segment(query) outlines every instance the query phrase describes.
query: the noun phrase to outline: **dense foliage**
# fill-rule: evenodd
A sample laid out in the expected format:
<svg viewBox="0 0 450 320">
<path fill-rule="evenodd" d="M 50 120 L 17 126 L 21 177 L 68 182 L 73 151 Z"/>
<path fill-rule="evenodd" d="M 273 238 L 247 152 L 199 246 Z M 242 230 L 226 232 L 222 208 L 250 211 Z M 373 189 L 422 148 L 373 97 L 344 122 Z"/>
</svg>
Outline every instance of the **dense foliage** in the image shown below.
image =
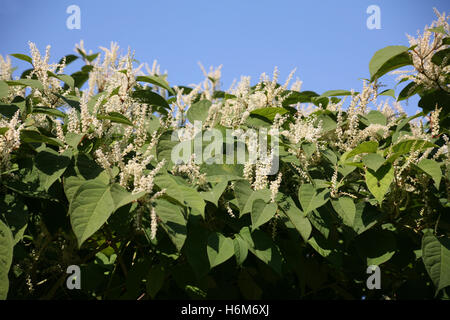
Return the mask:
<svg viewBox="0 0 450 320">
<path fill-rule="evenodd" d="M 131 54 L 119 57 L 117 45 L 102 49 L 103 54 L 86 52 L 81 42 L 76 48 L 77 55 L 68 55 L 55 64 L 49 64 L 49 46 L 44 57 L 31 42 L 31 55 L 11 54 L 32 65 L 13 81 L 10 57 L 0 59 L 0 298 L 17 299 L 260 299 L 369 299 L 450 298 L 450 158 L 449 153 L 450 91 L 449 26 L 444 13 L 417 38 L 410 38 L 410 47 L 390 46 L 376 52 L 369 64 L 370 79 L 365 80 L 361 92 L 333 90 L 321 94 L 301 90 L 301 81 L 279 84 L 276 69 L 271 80 L 265 73 L 254 87 L 247 76 L 227 91 L 220 91 L 220 68 L 205 71 L 205 81 L 194 87 L 169 85 L 167 74 L 161 74 L 156 63 L 144 73 Z M 265 151 L 270 161 L 226 161 L 228 147 L 246 146 L 247 157 L 262 151 L 239 133 L 267 130 L 269 141 L 279 140 L 278 147 Z M 225 134 L 227 127 L 237 133 L 219 143 L 221 156 L 207 159 L 212 149 L 204 137 L 199 150 L 192 141 L 214 128 Z M 409 81 L 397 96 L 392 89 L 379 92 L 381 76 L 405 66 L 413 66 L 412 72 L 400 71 L 400 83 Z M 81 267 L 81 289 L 68 290 L 66 269 L 73 264 Z M 399 102 L 418 94 L 423 112 L 408 117 Z M 366 283 L 369 265 L 381 267 L 381 289 L 368 290 Z M 181 143 L 196 152 L 182 162 L 173 160 L 173 151 Z M 67 65 L 77 60 L 85 63 L 81 70 L 70 75 L 63 73 Z M 269 174 L 276 160 L 279 169 Z"/>
</svg>

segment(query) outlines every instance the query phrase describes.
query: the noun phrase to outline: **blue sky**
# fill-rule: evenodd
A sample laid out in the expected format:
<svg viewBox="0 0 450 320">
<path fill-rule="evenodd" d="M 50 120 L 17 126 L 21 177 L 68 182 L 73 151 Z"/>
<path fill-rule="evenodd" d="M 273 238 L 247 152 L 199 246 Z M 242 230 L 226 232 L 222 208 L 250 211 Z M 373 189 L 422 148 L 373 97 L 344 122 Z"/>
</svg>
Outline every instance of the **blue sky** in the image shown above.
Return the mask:
<svg viewBox="0 0 450 320">
<path fill-rule="evenodd" d="M 233 79 L 248 74 L 255 83 L 262 72 L 272 73 L 274 66 L 278 66 L 282 82 L 293 68 L 297 68 L 296 74 L 303 82 L 303 90 L 313 90 L 319 93 L 334 89 L 362 89 L 361 78 L 369 77 L 368 64 L 375 51 L 389 45 L 408 45 L 406 34 L 414 34 L 436 18 L 432 9 L 449 12 L 450 2 L 443 0 L 416 1 L 412 0 L 343 0 L 339 1 L 249 0 L 210 1 L 202 0 L 181 1 L 141 0 L 116 1 L 110 0 L 0 0 L 0 54 L 17 53 L 28 53 L 28 41 L 34 41 L 42 51 L 48 43 L 51 47 L 52 61 L 57 62 L 60 57 L 73 52 L 74 44 L 83 38 L 86 48 L 97 52 L 99 46 L 109 46 L 111 41 L 118 42 L 125 54 L 128 46 L 135 50 L 137 60 L 151 64 L 157 58 L 162 70 L 168 70 L 170 84 L 175 85 L 185 85 L 202 81 L 202 74 L 197 63 L 201 62 L 205 67 L 222 65 L 223 88 L 227 90 Z M 81 8 L 81 30 L 70 30 L 66 28 L 67 7 L 73 4 Z M 365 24 L 369 15 L 365 12 L 369 5 L 378 5 L 381 10 L 381 29 L 369 30 Z M 417 99 L 412 99 L 405 108 L 412 115 L 417 109 Z M 392 88 L 394 77 L 388 75 L 381 80 Z M 23 69 L 26 65 L 17 60 L 16 65 Z"/>
</svg>

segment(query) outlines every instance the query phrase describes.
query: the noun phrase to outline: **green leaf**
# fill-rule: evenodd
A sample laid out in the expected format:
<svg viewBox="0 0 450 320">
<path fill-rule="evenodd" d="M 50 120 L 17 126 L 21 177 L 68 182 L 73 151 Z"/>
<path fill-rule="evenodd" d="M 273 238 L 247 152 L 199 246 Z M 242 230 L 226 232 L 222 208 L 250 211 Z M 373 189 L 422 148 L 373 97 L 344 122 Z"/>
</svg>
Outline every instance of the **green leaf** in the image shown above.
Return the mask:
<svg viewBox="0 0 450 320">
<path fill-rule="evenodd" d="M 216 205 L 217 208 L 218 204 L 218 201 L 222 195 L 226 188 L 228 184 L 228 181 L 222 181 L 218 183 L 211 189 L 211 190 L 203 192 L 201 192 L 201 194 L 204 200 L 208 201 Z"/>
<path fill-rule="evenodd" d="M 71 107 L 77 110 L 78 111 L 80 111 L 80 102 L 78 97 L 72 95 L 68 95 L 64 96 L 59 94 L 54 94 L 60 98 Z M 89 107 L 89 102 L 88 105 Z"/>
<path fill-rule="evenodd" d="M 136 77 L 136 81 L 140 81 L 150 83 L 154 85 L 158 86 L 167 90 L 170 94 L 175 95 L 175 93 L 164 78 L 158 76 L 154 76 L 148 75 L 150 76 L 140 76 Z"/>
<path fill-rule="evenodd" d="M 260 199 L 267 203 L 270 199 L 271 195 L 271 191 L 267 189 L 255 190 L 254 192 L 247 180 L 240 180 L 235 182 L 235 186 L 234 191 L 240 212 L 241 215 L 248 213 L 252 211 L 253 203 L 255 200 Z"/>
<path fill-rule="evenodd" d="M 393 89 L 387 89 L 383 91 L 378 95 L 383 96 L 390 96 L 395 99 L 396 99 L 395 92 Z"/>
<path fill-rule="evenodd" d="M 342 197 L 337 200 L 335 200 L 331 201 L 333 207 L 340 217 L 345 225 L 352 227 L 354 223 L 356 211 L 356 208 L 354 203 L 352 199 L 348 197 Z"/>
<path fill-rule="evenodd" d="M 132 97 L 136 99 L 142 103 L 148 104 L 154 106 L 162 107 L 162 110 L 160 107 L 157 111 L 164 114 L 168 114 L 167 113 L 166 109 L 170 110 L 170 106 L 166 100 L 161 96 L 157 93 L 152 91 L 149 89 L 144 89 L 142 90 L 136 90 L 131 93 Z"/>
<path fill-rule="evenodd" d="M 58 109 L 46 107 L 33 107 L 32 113 L 35 114 L 45 114 L 56 117 L 65 118 L 66 116 L 66 114 Z"/>
<path fill-rule="evenodd" d="M 17 53 L 15 54 L 9 54 L 12 56 L 16 58 L 30 63 L 31 64 L 33 63 L 32 58 L 24 54 Z"/>
<path fill-rule="evenodd" d="M 372 58 L 369 64 L 369 69 L 371 76 L 371 82 L 378 78 L 390 71 L 394 70 L 407 65 L 411 65 L 412 61 L 410 56 L 408 52 L 409 48 L 404 46 L 389 46 L 377 51 Z"/>
<path fill-rule="evenodd" d="M 376 172 L 368 168 L 365 173 L 365 178 L 367 186 L 369 190 L 374 196 L 381 205 L 384 198 L 384 195 L 388 192 L 390 185 L 394 178 L 394 168 L 391 163 L 387 163 L 379 168 Z"/>
<path fill-rule="evenodd" d="M 412 82 L 411 82 L 403 88 L 398 97 L 397 101 L 402 101 L 414 95 L 419 92 L 422 87 L 421 85 L 417 85 L 416 83 Z"/>
<path fill-rule="evenodd" d="M 442 173 L 441 168 L 439 163 L 433 160 L 429 159 L 422 159 L 417 165 L 418 167 L 426 173 L 434 180 L 436 189 L 439 189 L 440 182 L 442 177 Z"/>
<path fill-rule="evenodd" d="M 312 211 L 320 207 L 325 204 L 328 200 L 328 190 L 325 190 L 318 194 L 315 188 L 312 184 L 307 184 L 305 183 L 300 186 L 298 193 L 298 198 L 302 207 L 304 213 L 307 214 Z"/>
<path fill-rule="evenodd" d="M 249 199 L 253 192 L 253 190 L 251 186 L 247 180 L 240 180 L 235 182 L 234 190 L 235 196 L 239 205 L 239 208 L 241 212 L 241 214 Z"/>
<path fill-rule="evenodd" d="M 4 222 L 0 220 L 0 300 L 6 300 L 9 288 L 9 280 L 8 275 L 12 261 L 13 256 L 14 240 L 12 233 L 8 226 Z"/>
<path fill-rule="evenodd" d="M 325 92 L 320 96 L 324 97 L 341 96 L 350 96 L 352 93 L 350 91 L 346 90 L 330 90 Z"/>
<path fill-rule="evenodd" d="M 305 91 L 299 92 L 287 90 L 286 93 L 290 93 L 290 95 L 284 100 L 283 101 L 282 105 L 285 107 L 293 104 L 302 103 L 311 103 L 313 97 L 316 97 L 320 96 L 315 92 L 311 91 Z"/>
<path fill-rule="evenodd" d="M 275 214 L 277 209 L 277 205 L 274 203 L 270 203 L 268 204 L 267 205 L 265 201 L 260 199 L 256 199 L 253 203 L 251 214 L 252 225 L 252 229 L 255 229 L 269 221 Z"/>
<path fill-rule="evenodd" d="M 192 214 L 198 214 L 204 217 L 205 203 L 200 193 L 199 193 L 194 189 L 186 185 L 181 183 L 181 180 L 175 178 L 175 177 L 168 174 L 164 174 L 155 177 L 154 181 L 157 186 L 161 189 L 166 189 L 166 194 L 180 202 L 182 204 L 192 208 Z"/>
<path fill-rule="evenodd" d="M 434 54 L 431 60 L 432 62 L 438 66 L 443 67 L 445 67 L 449 65 L 450 63 L 450 48 L 448 48 L 446 49 L 440 50 Z M 445 62 L 445 64 L 442 63 Z"/>
<path fill-rule="evenodd" d="M 69 207 L 69 214 L 72 228 L 77 238 L 79 247 L 81 247 L 82 243 L 102 227 L 112 213 L 120 207 L 139 198 L 143 194 L 132 194 L 124 190 L 121 186 L 115 185 L 108 185 L 98 179 L 89 180 L 82 184 L 77 190 Z"/>
<path fill-rule="evenodd" d="M 28 224 L 28 208 L 21 199 L 20 195 L 2 194 L 0 197 L 0 216 L 5 220 L 3 220 L 9 227 L 13 235 L 14 240 L 14 244 L 15 244 L 22 240 L 23 236 Z"/>
<path fill-rule="evenodd" d="M 18 79 L 20 80 L 9 81 L 5 81 L 9 84 L 7 85 L 19 85 L 31 87 L 31 88 L 43 90 L 44 88 L 42 84 L 39 80 L 33 79 Z"/>
<path fill-rule="evenodd" d="M 102 120 L 110 120 L 111 122 L 120 123 L 128 125 L 133 126 L 133 124 L 128 118 L 121 114 L 117 112 L 110 112 L 106 115 L 102 115 L 102 114 L 97 115 L 97 119 Z"/>
<path fill-rule="evenodd" d="M 115 207 L 110 191 L 110 187 L 99 181 L 93 180 L 84 183 L 80 186 L 75 195 L 73 200 L 70 204 L 69 209 L 69 213 L 72 227 L 77 239 L 79 248 L 83 243 L 83 242 L 100 229 L 114 211 Z"/>
<path fill-rule="evenodd" d="M 207 100 L 202 100 L 200 101 L 192 104 L 189 108 L 186 113 L 188 119 L 193 125 L 194 121 L 199 121 L 203 122 L 207 119 L 209 109 L 212 105 L 211 101 Z"/>
<path fill-rule="evenodd" d="M 211 268 L 212 268 L 226 261 L 234 255 L 234 244 L 232 239 L 225 237 L 220 233 L 215 232 L 211 234 L 208 238 L 207 247 L 207 253 Z"/>
<path fill-rule="evenodd" d="M 289 219 L 289 220 L 294 226 L 303 238 L 306 242 L 307 241 L 312 232 L 312 228 L 311 224 L 306 216 L 295 204 L 292 198 L 283 194 L 279 192 L 277 196 L 277 200 L 279 207 L 285 214 Z"/>
<path fill-rule="evenodd" d="M 54 150 L 50 148 L 46 147 L 41 147 L 37 149 L 38 152 L 35 159 L 35 165 L 41 186 L 47 191 L 55 181 L 59 179 L 62 175 L 70 163 L 72 156 L 71 150 L 67 150 L 61 154 Z"/>
<path fill-rule="evenodd" d="M 264 107 L 266 108 L 261 108 L 252 110 L 249 114 L 261 116 L 271 121 L 273 121 L 276 115 L 277 114 L 282 115 L 288 112 L 288 110 L 284 108 L 274 107 Z"/>
<path fill-rule="evenodd" d="M 404 140 L 392 146 L 392 153 L 400 155 L 410 153 L 421 150 L 424 150 L 433 147 L 437 147 L 436 145 L 432 143 L 425 140 L 418 140 L 413 139 L 409 140 Z M 389 148 L 384 151 L 384 155 L 386 156 L 389 152 Z"/>
<path fill-rule="evenodd" d="M 20 110 L 18 106 L 14 105 L 0 105 L 0 115 L 2 115 L 10 119 L 14 116 L 17 111 Z"/>
<path fill-rule="evenodd" d="M 237 265 L 242 265 L 242 263 L 246 260 L 248 253 L 249 248 L 247 242 L 238 235 L 237 234 L 233 241 L 234 247 L 234 253 L 236 260 Z"/>
<path fill-rule="evenodd" d="M 8 96 L 9 92 L 9 88 L 8 84 L 4 81 L 0 81 L 0 99 L 4 98 L 4 97 Z"/>
<path fill-rule="evenodd" d="M 138 199 L 143 196 L 146 192 L 132 193 L 131 193 L 125 189 L 125 188 L 118 184 L 112 184 L 110 187 L 110 191 L 114 204 L 114 210 L 116 210 L 121 207 Z"/>
<path fill-rule="evenodd" d="M 182 248 L 186 240 L 187 232 L 187 227 L 186 229 L 187 222 L 180 207 L 180 206 L 173 204 L 163 199 L 157 199 L 155 202 L 155 209 L 157 216 L 161 219 L 162 223 L 161 225 L 179 252 Z"/>
<path fill-rule="evenodd" d="M 63 147 L 64 145 L 60 140 L 55 138 L 46 136 L 42 134 L 37 130 L 28 129 L 21 130 L 20 137 L 20 138 L 22 142 L 29 143 L 44 143 L 56 146 L 60 146 Z"/>
<path fill-rule="evenodd" d="M 56 75 L 56 79 L 57 78 L 62 81 L 66 84 L 71 88 L 73 89 L 75 86 L 75 80 L 69 75 L 63 74 L 59 74 L 61 75 Z"/>
<path fill-rule="evenodd" d="M 84 134 L 80 134 L 72 132 L 67 132 L 65 136 L 66 143 L 73 148 L 76 149 L 79 144 L 83 138 L 84 136 Z"/>
<path fill-rule="evenodd" d="M 436 294 L 443 288 L 450 286 L 450 242 L 449 238 L 437 238 L 432 232 L 428 231 L 424 235 L 422 239 L 422 259 L 426 269 L 436 289 Z"/>
<path fill-rule="evenodd" d="M 374 153 L 370 153 L 370 154 L 365 155 L 362 157 L 362 161 L 366 167 L 374 171 L 376 171 L 383 165 L 386 160 L 385 158 L 378 154 Z"/>
<path fill-rule="evenodd" d="M 444 110 L 443 108 L 444 113 L 448 113 L 448 106 L 450 106 L 450 94 L 442 90 L 436 90 L 434 91 L 428 92 L 422 96 L 419 102 L 419 106 L 423 109 L 424 113 L 427 113 L 435 109 L 436 105 L 443 106 Z"/>
<path fill-rule="evenodd" d="M 361 234 L 366 231 L 375 226 L 379 219 L 383 218 L 383 214 L 376 209 L 376 207 L 370 205 L 363 201 L 356 202 L 356 209 L 354 223 L 352 227 L 357 234 Z"/>
<path fill-rule="evenodd" d="M 64 60 L 66 66 L 70 64 L 79 58 L 76 55 L 70 54 L 60 59 L 61 60 L 57 63 L 60 64 L 62 64 Z M 60 69 L 59 66 L 56 70 L 57 73 Z"/>
<path fill-rule="evenodd" d="M 343 158 L 343 160 L 349 159 L 355 156 L 356 155 L 363 153 L 376 153 L 379 145 L 377 141 L 365 141 L 360 144 L 356 147 L 349 153 L 345 155 L 344 153 Z"/>
<path fill-rule="evenodd" d="M 362 120 L 362 122 L 368 126 L 371 124 L 375 124 L 386 125 L 387 121 L 386 117 L 379 111 L 375 110 L 371 110 L 370 112 L 365 115 L 364 116 L 361 120 Z"/>
<path fill-rule="evenodd" d="M 282 263 L 283 259 L 279 249 L 272 240 L 266 233 L 261 230 L 257 229 L 251 233 L 251 244 L 247 241 L 249 245 L 249 251 L 253 254 L 279 274 L 281 274 L 282 267 Z M 248 235 L 247 238 L 243 237 L 244 239 L 248 240 Z"/>
<path fill-rule="evenodd" d="M 428 29 L 426 30 L 428 31 L 436 33 L 440 33 L 446 35 L 447 35 L 447 33 L 443 25 L 440 25 L 440 26 Z"/>
<path fill-rule="evenodd" d="M 157 294 L 163 286 L 165 277 L 165 271 L 162 265 L 158 264 L 159 265 L 154 265 L 151 267 L 149 272 L 147 276 L 146 286 L 147 292 L 153 300 L 155 298 Z"/>
<path fill-rule="evenodd" d="M 267 203 L 271 198 L 271 191 L 268 189 L 260 189 L 262 190 L 257 190 L 253 191 L 244 207 L 241 211 L 241 215 L 248 213 L 251 213 L 254 201 L 260 199 Z"/>
</svg>

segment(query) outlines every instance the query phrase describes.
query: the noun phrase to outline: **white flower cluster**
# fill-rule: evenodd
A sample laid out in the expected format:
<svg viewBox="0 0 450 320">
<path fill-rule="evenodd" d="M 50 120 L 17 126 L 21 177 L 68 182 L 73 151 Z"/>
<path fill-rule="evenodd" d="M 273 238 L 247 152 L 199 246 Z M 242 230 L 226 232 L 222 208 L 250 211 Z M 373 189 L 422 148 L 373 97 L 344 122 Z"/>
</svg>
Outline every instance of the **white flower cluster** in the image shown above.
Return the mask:
<svg viewBox="0 0 450 320">
<path fill-rule="evenodd" d="M 20 147 L 20 132 L 25 125 L 21 122 L 19 118 L 19 111 L 17 111 L 11 119 L 10 122 L 0 118 L 0 127 L 3 131 L 6 129 L 6 132 L 0 132 L 0 167 L 1 171 L 7 170 L 10 168 L 11 162 L 10 160 L 11 154 L 14 150 Z"/>
<path fill-rule="evenodd" d="M 445 74 L 450 71 L 450 65 L 448 65 L 448 60 L 444 58 L 441 65 L 437 65 L 431 61 L 436 52 L 449 48 L 449 44 L 444 44 L 442 40 L 450 34 L 450 27 L 448 23 L 449 16 L 444 13 L 440 14 L 435 8 L 434 10 L 437 16 L 437 20 L 433 21 L 429 27 L 425 26 L 423 33 L 418 32 L 417 38 L 408 35 L 409 43 L 412 48 L 412 57 L 414 70 L 410 71 L 394 71 L 393 74 L 399 74 L 399 79 L 405 78 L 413 81 L 418 85 L 422 85 L 427 89 L 439 88 L 450 91 L 446 82 Z"/>
<path fill-rule="evenodd" d="M 287 96 L 282 94 L 287 88 L 293 76 L 295 70 L 292 71 L 283 85 L 277 83 L 279 75 L 278 69 L 275 67 L 272 80 L 264 73 L 260 76 L 260 82 L 253 88 L 250 83 L 250 77 L 246 76 L 242 76 L 240 81 L 235 87 L 234 83 L 227 93 L 235 97 L 226 99 L 215 104 L 215 106 L 209 110 L 208 118 L 213 119 L 220 118 L 220 124 L 227 127 L 237 128 L 241 124 L 245 123 L 252 110 L 268 107 L 281 107 L 283 102 Z M 293 85 L 297 88 L 301 88 L 301 81 L 297 80 Z"/>
</svg>

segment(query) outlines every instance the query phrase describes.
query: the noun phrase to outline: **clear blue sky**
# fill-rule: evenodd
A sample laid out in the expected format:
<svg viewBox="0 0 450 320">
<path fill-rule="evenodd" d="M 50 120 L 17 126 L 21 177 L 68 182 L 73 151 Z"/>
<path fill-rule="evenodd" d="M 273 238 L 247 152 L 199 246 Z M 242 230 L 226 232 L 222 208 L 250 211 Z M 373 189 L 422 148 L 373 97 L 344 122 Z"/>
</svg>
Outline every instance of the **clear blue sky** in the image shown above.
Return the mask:
<svg viewBox="0 0 450 320">
<path fill-rule="evenodd" d="M 98 46 L 109 46 L 111 41 L 117 41 L 125 54 L 128 46 L 136 51 L 136 59 L 151 64 L 155 58 L 159 61 L 162 70 L 168 70 L 170 84 L 175 85 L 185 85 L 202 81 L 202 74 L 196 62 L 201 61 L 205 67 L 223 65 L 223 88 L 227 90 L 233 79 L 249 74 L 255 82 L 262 72 L 272 73 L 274 66 L 278 66 L 283 81 L 293 68 L 297 67 L 297 76 L 304 82 L 302 90 L 313 90 L 319 93 L 333 89 L 351 89 L 360 90 L 362 83 L 359 79 L 369 77 L 368 64 L 374 52 L 388 45 L 408 45 L 405 33 L 414 34 L 434 19 L 433 6 L 440 11 L 450 12 L 450 0 L 415 1 L 411 0 L 343 0 L 339 1 L 325 0 L 318 1 L 284 0 L 231 0 L 227 1 L 201 0 L 196 1 L 166 0 L 131 0 L 125 1 L 103 0 L 0 0 L 0 54 L 17 53 L 28 53 L 27 41 L 31 40 L 37 44 L 39 49 L 44 50 L 47 44 L 51 45 L 52 61 L 56 62 L 60 57 L 73 52 L 74 44 L 83 38 L 86 48 L 98 52 Z M 66 8 L 73 3 L 81 8 L 81 30 L 69 30 L 66 26 L 67 15 Z M 366 27 L 367 7 L 374 4 L 381 8 L 381 30 L 370 30 Z M 406 108 L 409 114 L 417 110 L 417 100 L 412 100 Z M 385 76 L 383 82 L 393 85 L 393 76 Z M 22 70 L 26 65 L 15 59 Z"/>
</svg>

